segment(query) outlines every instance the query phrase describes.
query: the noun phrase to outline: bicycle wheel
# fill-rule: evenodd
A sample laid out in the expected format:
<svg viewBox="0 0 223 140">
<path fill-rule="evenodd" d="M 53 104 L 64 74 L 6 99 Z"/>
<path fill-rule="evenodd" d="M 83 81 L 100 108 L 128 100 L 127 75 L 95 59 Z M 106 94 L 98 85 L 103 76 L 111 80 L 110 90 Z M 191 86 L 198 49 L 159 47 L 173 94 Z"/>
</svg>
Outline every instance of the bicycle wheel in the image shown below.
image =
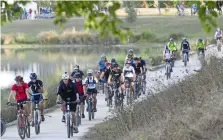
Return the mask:
<svg viewBox="0 0 223 140">
<path fill-rule="evenodd" d="M 34 112 L 34 118 L 35 132 L 37 136 L 39 133 L 39 128 L 40 128 L 38 120 L 38 111 L 36 109 Z"/>
<path fill-rule="evenodd" d="M 88 111 L 89 121 L 91 121 L 91 117 L 92 111 L 91 101 L 89 101 L 88 104 Z"/>
<path fill-rule="evenodd" d="M 28 120 L 28 117 L 26 115 L 25 119 L 26 133 L 27 138 L 30 138 L 30 124 Z"/>
<path fill-rule="evenodd" d="M 95 117 L 95 115 L 93 109 L 94 103 L 91 103 L 91 116 L 93 120 Z"/>
<path fill-rule="evenodd" d="M 71 132 L 70 128 L 71 130 L 70 123 L 70 115 L 71 114 L 67 113 L 67 119 L 66 117 L 67 122 L 66 120 L 67 124 L 67 137 L 70 138 Z"/>
<path fill-rule="evenodd" d="M 73 131 L 74 127 L 71 119 L 70 121 L 71 125 L 70 126 L 70 136 L 73 137 L 73 133 L 75 133 Z"/>
<path fill-rule="evenodd" d="M 1 136 L 3 136 L 6 130 L 6 126 L 5 122 L 1 119 Z"/>
<path fill-rule="evenodd" d="M 25 134 L 26 130 L 25 132 L 25 126 L 24 117 L 20 115 L 18 115 L 17 118 L 17 123 L 18 133 L 21 139 L 25 139 Z"/>
<path fill-rule="evenodd" d="M 187 64 L 187 55 L 188 54 L 184 53 L 184 65 L 186 68 Z"/>
</svg>

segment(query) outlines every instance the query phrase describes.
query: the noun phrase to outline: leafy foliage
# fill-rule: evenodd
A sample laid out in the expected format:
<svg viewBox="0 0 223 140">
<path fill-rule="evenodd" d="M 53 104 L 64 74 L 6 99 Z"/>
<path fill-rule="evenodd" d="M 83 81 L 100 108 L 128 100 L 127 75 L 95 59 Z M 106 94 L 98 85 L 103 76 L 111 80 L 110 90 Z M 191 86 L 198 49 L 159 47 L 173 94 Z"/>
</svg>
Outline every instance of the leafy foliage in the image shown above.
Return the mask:
<svg viewBox="0 0 223 140">
<path fill-rule="evenodd" d="M 125 1 L 124 4 L 125 10 L 128 15 L 126 19 L 128 22 L 132 22 L 136 21 L 137 17 L 137 14 L 135 9 L 133 8 L 136 8 L 136 2 L 134 1 Z"/>
<path fill-rule="evenodd" d="M 120 25 L 123 21 L 116 16 L 116 11 L 121 8 L 122 1 L 114 0 L 116 1 L 58 1 L 54 2 L 55 8 L 56 17 L 55 18 L 54 23 L 62 26 L 68 19 L 74 16 L 78 16 L 79 17 L 84 16 L 85 20 L 84 25 L 86 30 L 92 30 L 99 31 L 101 37 L 107 37 L 111 35 L 111 34 L 117 37 L 119 37 L 122 42 L 125 43 L 128 37 L 134 34 L 127 28 L 121 28 Z M 206 32 L 210 32 L 212 28 L 217 26 L 216 21 L 217 16 L 218 18 L 218 13 L 212 9 L 216 8 L 219 9 L 219 5 L 223 5 L 221 1 L 206 1 L 202 3 L 200 1 L 196 1 L 197 4 L 200 8 L 198 13 L 201 24 Z M 5 4 L 5 9 L 1 13 L 1 25 L 9 21 L 10 22 L 12 21 L 12 17 L 18 17 L 24 10 L 17 5 L 21 4 L 24 5 L 30 1 L 16 1 L 10 6 L 5 0 L 0 2 Z M 134 0 L 126 3 L 133 3 L 132 6 L 128 7 L 129 11 L 129 17 L 127 17 L 133 21 L 136 20 L 136 13 L 134 9 Z M 99 10 L 95 10 L 95 5 L 99 6 L 103 5 L 108 8 L 108 14 L 103 13 Z M 173 0 L 168 2 L 173 5 L 179 0 Z M 195 1 L 187 1 L 186 4 L 188 6 L 195 2 Z M 43 3 L 47 1 L 39 1 L 39 3 Z M 209 10 L 209 14 L 206 14 L 207 9 Z M 162 2 L 159 3 L 162 5 Z"/>
</svg>

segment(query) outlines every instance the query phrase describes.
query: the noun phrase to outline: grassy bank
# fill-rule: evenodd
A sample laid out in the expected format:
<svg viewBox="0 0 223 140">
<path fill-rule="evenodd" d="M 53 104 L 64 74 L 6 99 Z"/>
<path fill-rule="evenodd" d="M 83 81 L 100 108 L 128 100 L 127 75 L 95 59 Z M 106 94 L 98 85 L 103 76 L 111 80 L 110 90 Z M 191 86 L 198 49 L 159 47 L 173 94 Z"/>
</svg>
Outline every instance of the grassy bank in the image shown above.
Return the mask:
<svg viewBox="0 0 223 140">
<path fill-rule="evenodd" d="M 223 138 L 222 128 L 223 126 L 223 99 L 223 64 L 222 66 L 223 60 L 218 60 L 213 58 L 208 66 L 203 69 L 204 70 L 196 75 L 190 76 L 181 82 L 173 86 L 158 94 L 154 95 L 135 105 L 131 109 L 124 111 L 116 117 L 105 122 L 97 125 L 86 135 L 84 139 L 95 140 L 112 140 L 116 139 L 123 140 L 149 140 L 147 139 L 156 140 L 166 139 L 177 140 L 184 140 L 188 139 L 192 140 L 196 140 L 200 139 L 205 140 L 219 140 Z"/>
<path fill-rule="evenodd" d="M 118 44 L 121 42 L 116 37 L 111 37 L 107 40 L 100 39 L 96 32 L 85 32 L 83 26 L 84 20 L 80 18 L 73 18 L 68 21 L 64 26 L 65 31 L 61 32 L 59 26 L 55 26 L 53 23 L 53 20 L 29 20 L 15 21 L 11 23 L 6 24 L 2 29 L 2 37 L 1 42 L 7 44 L 90 44 L 99 44 L 103 45 L 108 44 Z M 213 36 L 214 32 L 213 30 L 210 34 L 203 33 L 200 23 L 197 17 L 184 17 L 168 16 L 166 17 L 142 17 L 138 18 L 136 22 L 130 23 L 124 22 L 121 26 L 125 28 L 129 28 L 135 33 L 135 37 L 129 39 L 130 43 L 139 43 L 162 42 L 166 42 L 169 37 L 174 37 L 177 39 L 181 39 L 184 35 L 192 39 L 199 37 L 207 38 L 208 37 Z M 223 23 L 223 17 L 218 18 L 218 23 Z M 223 28 L 222 24 L 220 28 Z"/>
</svg>

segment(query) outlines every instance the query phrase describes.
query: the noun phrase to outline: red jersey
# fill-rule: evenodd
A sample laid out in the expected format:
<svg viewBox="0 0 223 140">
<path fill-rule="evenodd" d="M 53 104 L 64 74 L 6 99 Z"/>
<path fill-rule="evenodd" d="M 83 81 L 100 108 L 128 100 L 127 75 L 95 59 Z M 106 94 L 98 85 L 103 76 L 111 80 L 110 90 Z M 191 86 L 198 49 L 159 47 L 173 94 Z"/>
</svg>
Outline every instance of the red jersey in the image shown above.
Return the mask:
<svg viewBox="0 0 223 140">
<path fill-rule="evenodd" d="M 27 99 L 27 96 L 25 91 L 28 87 L 29 88 L 27 83 L 24 83 L 20 86 L 19 86 L 16 84 L 13 85 L 11 89 L 11 90 L 16 92 L 16 100 L 18 101 L 19 100 L 23 100 Z"/>
<path fill-rule="evenodd" d="M 75 84 L 77 87 L 79 95 L 84 95 L 84 92 L 82 80 L 78 82 L 76 81 L 75 80 Z"/>
</svg>

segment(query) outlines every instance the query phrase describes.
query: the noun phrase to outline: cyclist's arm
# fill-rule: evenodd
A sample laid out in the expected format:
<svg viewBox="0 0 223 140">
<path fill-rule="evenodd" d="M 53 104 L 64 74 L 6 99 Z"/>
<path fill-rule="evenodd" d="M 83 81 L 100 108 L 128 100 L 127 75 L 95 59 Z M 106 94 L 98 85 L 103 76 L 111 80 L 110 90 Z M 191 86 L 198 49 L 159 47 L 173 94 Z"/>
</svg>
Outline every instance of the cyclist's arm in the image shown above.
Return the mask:
<svg viewBox="0 0 223 140">
<path fill-rule="evenodd" d="M 111 83 L 111 76 L 112 78 L 111 74 L 109 74 L 108 81 L 108 83 Z"/>
<path fill-rule="evenodd" d="M 27 96 L 28 100 L 30 98 L 29 89 L 28 83 L 27 85 L 26 82 L 23 86 L 25 87 L 25 92 Z"/>
<path fill-rule="evenodd" d="M 100 80 L 101 79 L 104 77 L 104 73 L 105 73 L 103 70 L 100 76 Z"/>
<path fill-rule="evenodd" d="M 121 76 L 121 82 L 124 82 L 124 73 L 122 71 Z"/>
<path fill-rule="evenodd" d="M 11 90 L 8 98 L 8 102 L 9 102 L 13 99 L 14 101 L 15 99 L 16 92 L 12 90 Z"/>
<path fill-rule="evenodd" d="M 40 79 L 39 83 L 40 85 L 40 92 L 43 93 L 43 83 Z"/>
</svg>

